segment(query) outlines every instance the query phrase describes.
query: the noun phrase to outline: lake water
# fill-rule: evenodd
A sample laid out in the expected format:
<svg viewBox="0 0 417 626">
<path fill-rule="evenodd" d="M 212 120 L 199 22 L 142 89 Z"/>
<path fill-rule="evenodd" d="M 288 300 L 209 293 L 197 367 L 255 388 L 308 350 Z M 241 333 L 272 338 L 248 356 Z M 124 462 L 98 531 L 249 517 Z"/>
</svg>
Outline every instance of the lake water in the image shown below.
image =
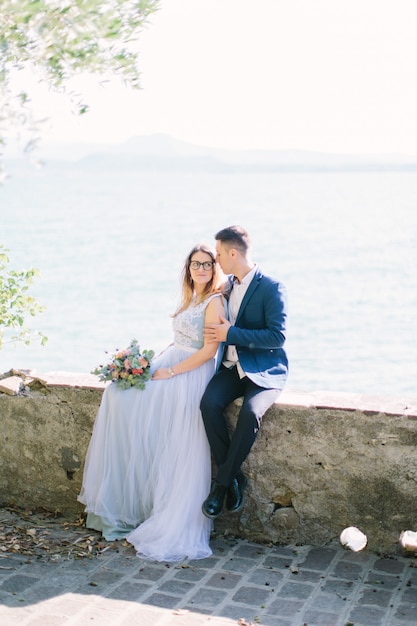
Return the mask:
<svg viewBox="0 0 417 626">
<path fill-rule="evenodd" d="M 32 266 L 40 268 L 42 276 L 31 289 L 48 310 L 30 322 L 50 337 L 45 348 L 35 343 L 28 347 L 5 344 L 0 353 L 0 371 L 16 368 L 88 372 L 106 359 L 105 351 L 124 346 L 135 336 L 143 348 L 161 349 L 171 341 L 171 314 L 177 304 L 182 261 L 194 243 L 204 241 L 214 244 L 213 234 L 223 227 L 237 222 L 248 228 L 253 240 L 253 257 L 265 271 L 285 282 L 289 295 L 288 352 L 291 366 L 287 389 L 310 391 L 325 390 L 417 397 L 417 177 L 415 173 L 387 172 L 341 172 L 250 174 L 176 173 L 81 169 L 72 164 L 59 167 L 50 164 L 41 170 L 16 170 L 0 191 L 0 241 L 10 249 L 11 266 L 17 270 Z"/>
</svg>

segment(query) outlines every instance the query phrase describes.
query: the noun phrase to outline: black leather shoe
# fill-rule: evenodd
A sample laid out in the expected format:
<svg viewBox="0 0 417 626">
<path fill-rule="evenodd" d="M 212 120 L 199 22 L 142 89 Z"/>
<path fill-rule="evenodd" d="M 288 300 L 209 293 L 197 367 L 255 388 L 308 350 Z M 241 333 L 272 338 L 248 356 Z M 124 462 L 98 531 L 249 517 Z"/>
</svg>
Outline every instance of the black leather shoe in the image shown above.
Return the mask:
<svg viewBox="0 0 417 626">
<path fill-rule="evenodd" d="M 244 502 L 244 492 L 246 488 L 247 484 L 247 478 L 243 473 L 239 473 L 237 477 L 233 480 L 227 491 L 226 506 L 227 510 L 232 513 L 239 512 L 243 508 Z"/>
<path fill-rule="evenodd" d="M 210 492 L 208 498 L 204 502 L 202 506 L 202 511 L 205 516 L 211 519 L 213 519 L 219 516 L 222 510 L 224 501 L 226 494 L 228 488 L 220 484 L 215 481 L 213 481 Z"/>
</svg>

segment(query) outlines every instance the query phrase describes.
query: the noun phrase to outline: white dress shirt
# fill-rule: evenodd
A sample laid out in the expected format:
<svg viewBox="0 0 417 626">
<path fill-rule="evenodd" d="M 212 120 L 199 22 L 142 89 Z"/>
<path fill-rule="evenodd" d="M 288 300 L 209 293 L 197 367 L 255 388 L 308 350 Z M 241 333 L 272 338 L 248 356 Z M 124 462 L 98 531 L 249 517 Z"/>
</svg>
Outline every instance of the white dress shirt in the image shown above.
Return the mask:
<svg viewBox="0 0 417 626">
<path fill-rule="evenodd" d="M 240 283 L 235 279 L 230 295 L 228 304 L 229 320 L 232 325 L 235 324 L 241 304 L 249 285 L 254 277 L 257 266 L 255 264 L 248 274 L 244 277 Z M 229 345 L 226 350 L 225 357 L 223 364 L 229 368 L 235 365 L 237 366 L 240 378 L 244 378 L 245 374 L 239 362 L 236 347 L 233 345 Z"/>
</svg>

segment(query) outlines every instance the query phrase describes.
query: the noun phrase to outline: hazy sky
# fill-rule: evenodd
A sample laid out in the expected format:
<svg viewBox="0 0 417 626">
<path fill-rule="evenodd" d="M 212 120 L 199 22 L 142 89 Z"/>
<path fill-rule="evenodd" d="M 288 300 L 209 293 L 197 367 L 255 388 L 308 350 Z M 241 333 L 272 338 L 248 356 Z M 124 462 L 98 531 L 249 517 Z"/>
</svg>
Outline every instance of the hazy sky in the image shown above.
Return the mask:
<svg viewBox="0 0 417 626">
<path fill-rule="evenodd" d="M 142 91 L 133 93 L 116 82 L 106 87 L 94 85 L 91 80 L 81 82 L 92 111 L 81 120 L 70 117 L 68 102 L 47 96 L 43 101 L 54 122 L 49 137 L 106 142 L 122 141 L 133 135 L 163 132 L 193 143 L 230 148 L 306 149 L 333 152 L 398 153 L 417 154 L 417 0 L 228 0 L 162 0 L 159 12 L 152 16 L 147 30 L 141 37 L 139 62 L 142 73 Z"/>
</svg>

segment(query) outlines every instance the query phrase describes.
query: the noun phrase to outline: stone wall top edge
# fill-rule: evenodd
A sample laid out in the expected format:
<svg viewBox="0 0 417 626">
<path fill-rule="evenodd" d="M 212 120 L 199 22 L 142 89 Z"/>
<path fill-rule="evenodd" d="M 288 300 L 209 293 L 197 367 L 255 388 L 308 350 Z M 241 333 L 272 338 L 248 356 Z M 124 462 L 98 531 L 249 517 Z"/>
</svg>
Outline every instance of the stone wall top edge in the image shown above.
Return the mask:
<svg viewBox="0 0 417 626">
<path fill-rule="evenodd" d="M 54 372 L 49 372 L 37 374 L 36 377 L 43 381 L 47 387 L 73 387 L 78 388 L 103 390 L 108 383 L 100 381 L 96 375 L 92 374 L 52 371 Z"/>
<path fill-rule="evenodd" d="M 391 396 L 358 394 L 342 392 L 335 392 L 322 390 L 310 392 L 304 391 L 284 390 L 276 404 L 309 408 L 323 408 L 339 410 L 382 413 L 393 415 L 417 416 L 417 398 L 407 398 Z M 43 375 L 46 379 L 47 385 L 72 386 L 104 389 L 106 383 L 99 382 L 97 376 L 91 374 L 56 372 L 50 372 Z"/>
<path fill-rule="evenodd" d="M 417 397 L 412 398 L 378 395 L 369 395 L 353 393 L 320 390 L 316 391 L 305 391 L 284 389 L 276 403 L 277 406 L 287 406 L 292 407 L 339 410 L 344 411 L 354 411 L 371 413 L 381 413 L 396 416 L 405 416 L 417 419 Z M 103 390 L 108 383 L 99 381 L 97 375 L 78 372 L 55 371 L 45 372 L 32 371 L 29 375 L 41 381 L 47 387 L 76 388 L 94 390 Z"/>
<path fill-rule="evenodd" d="M 324 391 L 305 392 L 299 391 L 284 390 L 275 405 L 299 406 L 305 408 L 328 409 L 348 411 L 355 411 L 373 414 L 382 413 L 388 415 L 413 417 L 417 416 L 417 397 L 413 398 L 408 398 L 392 396 L 359 394 L 342 392 Z"/>
</svg>

